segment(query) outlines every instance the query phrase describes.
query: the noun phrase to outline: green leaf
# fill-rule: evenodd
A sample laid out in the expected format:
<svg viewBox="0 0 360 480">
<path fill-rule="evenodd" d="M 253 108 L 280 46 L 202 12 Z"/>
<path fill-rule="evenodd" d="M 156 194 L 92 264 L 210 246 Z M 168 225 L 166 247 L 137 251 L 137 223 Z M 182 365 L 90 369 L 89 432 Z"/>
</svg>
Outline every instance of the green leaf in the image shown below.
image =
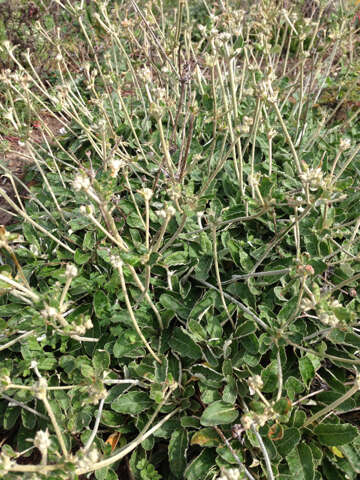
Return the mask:
<svg viewBox="0 0 360 480">
<path fill-rule="evenodd" d="M 308 386 L 310 382 L 311 382 L 315 375 L 315 369 L 310 359 L 306 356 L 305 356 L 299 359 L 299 368 L 301 376 L 305 384 Z"/>
<path fill-rule="evenodd" d="M 352 425 L 348 424 L 341 424 L 323 423 L 315 427 L 314 432 L 320 442 L 324 445 L 330 446 L 334 446 L 343 445 L 349 443 L 353 440 L 358 436 L 358 432 L 356 427 Z"/>
<path fill-rule="evenodd" d="M 28 411 L 24 409 L 22 409 L 21 412 L 21 416 L 23 424 L 25 428 L 30 430 L 34 429 L 37 422 L 38 417 L 31 412 Z"/>
<path fill-rule="evenodd" d="M 259 350 L 259 342 L 257 336 L 254 334 L 249 334 L 245 336 L 240 338 L 240 342 L 244 347 L 248 353 L 254 355 L 258 354 Z"/>
<path fill-rule="evenodd" d="M 185 470 L 185 480 L 200 480 L 205 479 L 210 470 L 214 466 L 216 454 L 212 449 L 204 449 L 199 456 L 194 459 Z"/>
<path fill-rule="evenodd" d="M 168 449 L 169 455 L 169 461 L 170 469 L 174 476 L 179 479 L 183 478 L 183 474 L 185 470 L 187 464 L 186 459 L 186 454 L 189 442 L 187 430 L 183 429 L 179 429 L 174 431 L 171 436 Z"/>
<path fill-rule="evenodd" d="M 341 446 L 340 450 L 346 458 L 350 464 L 355 473 L 360 473 L 360 449 L 358 449 L 352 444 L 347 444 L 342 446 Z"/>
<path fill-rule="evenodd" d="M 335 401 L 342 397 L 343 394 L 341 393 L 336 392 L 332 391 L 324 391 L 326 392 L 322 392 L 317 395 L 317 401 L 329 405 Z M 350 410 L 356 407 L 356 402 L 354 398 L 349 398 L 341 403 L 341 404 L 337 406 L 337 410 L 346 412 L 344 411 Z"/>
<path fill-rule="evenodd" d="M 122 425 L 125 417 L 119 414 L 112 411 L 106 410 L 105 409 L 102 413 L 101 419 L 101 423 L 107 426 L 112 427 L 118 427 Z"/>
<path fill-rule="evenodd" d="M 192 436 L 190 444 L 193 445 L 198 445 L 202 447 L 216 447 L 221 444 L 221 440 L 217 432 L 212 428 L 208 427 L 199 430 Z"/>
<path fill-rule="evenodd" d="M 234 452 L 239 460 L 243 462 L 243 447 L 241 443 L 237 440 L 233 440 L 230 442 L 231 448 L 231 450 L 225 445 L 223 443 L 217 447 L 216 451 L 219 456 L 225 461 L 230 464 L 237 465 L 238 465 L 237 460 L 234 456 L 233 453 Z"/>
<path fill-rule="evenodd" d="M 109 306 L 109 302 L 107 297 L 103 291 L 99 290 L 95 293 L 94 297 L 93 302 L 95 312 L 97 317 L 100 318 L 106 316 Z"/>
<path fill-rule="evenodd" d="M 210 387 L 215 388 L 220 388 L 223 382 L 223 375 L 212 369 L 204 365 L 194 365 L 191 370 L 192 375 L 198 377 L 202 383 Z"/>
<path fill-rule="evenodd" d="M 94 367 L 98 372 L 102 372 L 108 368 L 110 364 L 110 357 L 109 353 L 105 351 L 101 351 L 97 350 L 94 355 L 92 361 L 92 363 Z"/>
<path fill-rule="evenodd" d="M 294 448 L 286 458 L 289 468 L 293 478 L 297 480 L 313 480 L 315 475 L 313 458 L 310 447 L 305 444 L 306 443 L 302 443 Z"/>
<path fill-rule="evenodd" d="M 105 467 L 95 471 L 95 476 L 96 480 L 115 480 L 118 478 L 115 472 L 111 469 L 108 468 L 110 467 Z"/>
<path fill-rule="evenodd" d="M 278 366 L 276 361 L 272 361 L 266 368 L 262 370 L 261 375 L 263 382 L 263 389 L 261 389 L 265 392 L 271 392 L 275 391 L 278 385 Z"/>
<path fill-rule="evenodd" d="M 178 298 L 173 295 L 172 295 L 165 293 L 161 295 L 159 300 L 162 306 L 178 315 L 182 318 L 187 319 L 189 313 L 189 309 L 185 306 L 183 301 L 179 300 Z"/>
<path fill-rule="evenodd" d="M 3 416 L 3 426 L 4 430 L 10 430 L 15 424 L 19 416 L 21 411 L 19 407 L 7 407 L 7 408 L 4 415 Z"/>
<path fill-rule="evenodd" d="M 291 451 L 299 442 L 301 437 L 299 430 L 296 428 L 287 428 L 284 432 L 283 438 L 278 441 L 273 441 L 276 447 L 281 456 L 286 457 Z"/>
<path fill-rule="evenodd" d="M 200 423 L 198 418 L 190 416 L 183 416 L 181 419 L 181 426 L 185 428 L 198 428 L 200 427 Z"/>
<path fill-rule="evenodd" d="M 214 402 L 207 407 L 202 414 L 200 419 L 200 423 L 204 426 L 213 426 L 233 423 L 238 416 L 238 412 L 234 406 L 223 401 L 219 400 Z"/>
<path fill-rule="evenodd" d="M 325 480 L 344 480 L 344 474 L 337 469 L 334 464 L 329 461 L 325 456 L 323 463 L 322 464 L 322 469 L 324 476 Z"/>
<path fill-rule="evenodd" d="M 279 320 L 283 323 L 287 322 L 291 316 L 296 310 L 298 302 L 298 296 L 294 296 L 294 297 L 287 301 L 283 307 L 281 309 L 277 316 Z"/>
<path fill-rule="evenodd" d="M 130 392 L 121 396 L 112 402 L 111 407 L 114 411 L 120 413 L 136 415 L 148 409 L 153 405 L 153 401 L 149 397 L 147 393 L 143 392 L 137 392 L 133 391 L 135 392 Z"/>
<path fill-rule="evenodd" d="M 74 260 L 77 265 L 82 265 L 88 262 L 88 261 L 91 257 L 91 254 L 89 253 L 82 253 L 78 248 L 75 252 L 74 256 Z"/>
<path fill-rule="evenodd" d="M 188 263 L 188 256 L 187 252 L 181 251 L 176 251 L 178 252 L 174 252 L 167 255 L 162 259 L 161 264 L 163 264 L 169 267 L 171 266 L 180 265 L 184 265 Z"/>
<path fill-rule="evenodd" d="M 296 378 L 292 376 L 291 376 L 286 380 L 285 384 L 285 388 L 290 399 L 293 401 L 296 395 L 304 391 L 304 386 L 302 382 Z"/>
<path fill-rule="evenodd" d="M 182 356 L 184 356 L 196 360 L 200 359 L 202 357 L 202 353 L 201 349 L 194 341 L 184 328 L 180 327 L 175 329 L 169 342 L 171 348 Z"/>
<path fill-rule="evenodd" d="M 244 322 L 236 329 L 234 336 L 236 338 L 244 337 L 253 333 L 257 330 L 256 324 L 252 321 L 248 320 Z"/>
</svg>

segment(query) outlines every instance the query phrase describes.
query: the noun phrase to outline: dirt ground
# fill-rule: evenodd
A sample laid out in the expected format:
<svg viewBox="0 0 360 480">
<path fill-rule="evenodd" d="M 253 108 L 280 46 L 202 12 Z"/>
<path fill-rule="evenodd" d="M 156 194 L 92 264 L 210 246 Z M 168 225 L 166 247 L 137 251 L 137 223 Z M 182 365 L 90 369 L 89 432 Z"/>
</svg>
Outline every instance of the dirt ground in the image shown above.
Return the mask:
<svg viewBox="0 0 360 480">
<path fill-rule="evenodd" d="M 10 198 L 16 201 L 16 197 L 13 186 L 13 181 L 16 185 L 19 193 L 25 199 L 26 193 L 17 180 L 24 180 L 26 169 L 31 166 L 32 162 L 27 147 L 20 141 L 18 137 L 11 135 L 5 135 L 0 133 L 0 144 L 8 143 L 5 153 L 0 153 L 0 166 L 4 166 L 8 171 L 8 175 L 2 167 L 0 170 L 0 186 L 7 194 Z M 17 217 L 12 212 L 6 200 L 0 194 L 0 224 L 5 226 L 15 222 Z M 42 114 L 41 119 L 51 131 L 54 136 L 58 136 L 63 125 L 57 118 L 48 114 Z M 30 134 L 30 143 L 34 144 L 43 142 L 43 138 L 41 130 L 41 122 L 34 122 Z"/>
</svg>

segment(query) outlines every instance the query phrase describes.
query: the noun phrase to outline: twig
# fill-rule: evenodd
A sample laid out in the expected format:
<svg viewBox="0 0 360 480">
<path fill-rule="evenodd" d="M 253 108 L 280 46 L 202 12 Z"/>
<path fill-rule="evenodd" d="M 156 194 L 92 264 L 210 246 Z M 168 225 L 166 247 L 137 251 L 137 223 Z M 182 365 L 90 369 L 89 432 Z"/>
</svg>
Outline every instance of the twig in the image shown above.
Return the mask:
<svg viewBox="0 0 360 480">
<path fill-rule="evenodd" d="M 5 399 L 14 404 L 28 411 L 33 414 L 38 416 L 43 419 L 48 420 L 48 417 L 40 413 L 36 410 L 17 400 L 3 393 L 1 393 L 1 396 Z"/>
<path fill-rule="evenodd" d="M 100 422 L 102 412 L 106 396 L 105 398 L 102 398 L 99 404 L 99 407 L 95 422 L 94 427 L 90 436 L 84 448 L 85 453 L 89 449 L 95 438 L 97 433 Z"/>
<path fill-rule="evenodd" d="M 268 453 L 261 436 L 257 430 L 255 425 L 252 425 L 251 429 L 255 435 L 259 443 L 261 451 L 262 451 L 264 458 L 268 475 L 268 480 L 275 480 L 275 478 L 272 470 L 271 465 L 270 459 Z"/>
<path fill-rule="evenodd" d="M 240 468 L 245 474 L 249 480 L 255 480 L 255 479 L 247 469 L 241 461 L 239 457 L 236 453 L 232 447 L 230 443 L 226 438 L 220 428 L 216 426 L 213 427 L 222 439 L 227 447 L 229 449 L 235 460 L 238 464 Z"/>
<path fill-rule="evenodd" d="M 265 330 L 269 330 L 269 326 L 265 324 L 262 320 L 243 304 L 230 295 L 224 292 L 224 297 L 229 299 L 232 303 L 236 304 L 241 310 L 253 318 L 255 322 L 259 325 Z M 196 281 L 220 293 L 219 289 L 209 283 L 194 276 L 192 276 Z"/>
</svg>

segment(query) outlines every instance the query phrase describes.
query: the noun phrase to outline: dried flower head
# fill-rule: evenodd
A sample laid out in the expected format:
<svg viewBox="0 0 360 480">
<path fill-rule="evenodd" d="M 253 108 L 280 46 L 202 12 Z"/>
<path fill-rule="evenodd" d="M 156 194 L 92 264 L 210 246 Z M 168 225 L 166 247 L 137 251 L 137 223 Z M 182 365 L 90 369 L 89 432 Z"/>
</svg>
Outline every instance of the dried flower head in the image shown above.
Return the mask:
<svg viewBox="0 0 360 480">
<path fill-rule="evenodd" d="M 250 395 L 254 395 L 256 391 L 261 391 L 261 390 L 263 387 L 263 383 L 262 379 L 260 375 L 255 375 L 253 376 L 248 378 L 247 383 L 249 387 L 250 393 Z"/>
<path fill-rule="evenodd" d="M 78 272 L 78 270 L 76 266 L 72 264 L 68 264 L 66 265 L 65 276 L 68 278 L 73 278 L 77 276 Z"/>
<path fill-rule="evenodd" d="M 44 431 L 39 430 L 36 434 L 34 440 L 34 446 L 40 450 L 42 452 L 46 452 L 49 447 L 50 447 L 51 443 L 51 442 L 48 430 Z"/>
<path fill-rule="evenodd" d="M 82 191 L 80 190 L 88 191 L 91 185 L 91 183 L 89 177 L 84 173 L 86 172 L 81 172 L 76 175 L 76 176 L 73 182 L 73 187 L 75 191 Z"/>
<path fill-rule="evenodd" d="M 306 166 L 304 172 L 303 172 L 299 175 L 302 182 L 309 185 L 310 190 L 315 191 L 320 188 L 323 188 L 326 184 L 323 177 L 323 173 L 320 167 L 314 168 L 308 168 L 308 166 Z"/>
</svg>

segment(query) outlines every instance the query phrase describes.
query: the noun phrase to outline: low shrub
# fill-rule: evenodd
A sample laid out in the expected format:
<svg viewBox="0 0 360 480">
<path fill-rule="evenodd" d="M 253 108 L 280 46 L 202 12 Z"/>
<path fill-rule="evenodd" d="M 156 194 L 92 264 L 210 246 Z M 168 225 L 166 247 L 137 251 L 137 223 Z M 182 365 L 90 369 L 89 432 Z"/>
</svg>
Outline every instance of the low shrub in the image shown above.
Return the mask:
<svg viewBox="0 0 360 480">
<path fill-rule="evenodd" d="M 20 183 L 3 161 L 1 168 L 15 186 L 14 198 L 0 186 L 0 192 L 18 221 L 0 231 L 1 401 L 3 435 L 0 472 L 4 478 L 81 478 L 90 473 L 98 479 L 226 479 L 355 479 L 360 471 L 360 437 L 355 413 L 359 400 L 359 304 L 357 291 L 359 248 L 359 142 L 357 80 L 358 36 L 353 12 L 340 5 L 329 12 L 325 3 L 316 1 L 309 11 L 300 0 L 290 5 L 264 0 L 241 10 L 236 2 L 95 2 L 90 16 L 85 2 L 57 2 L 88 44 L 89 59 L 75 71 L 68 66 L 72 55 L 65 45 L 57 42 L 56 79 L 50 86 L 37 73 L 31 53 L 21 60 L 9 41 L 3 42 L 2 53 L 17 69 L 0 76 L 7 101 L 2 107 L 3 119 L 26 149 L 27 177 Z M 35 142 L 22 114 L 35 118 L 41 141 Z M 58 132 L 48 127 L 46 119 L 52 114 L 62 126 Z M 46 27 L 37 29 L 46 38 Z"/>
</svg>

